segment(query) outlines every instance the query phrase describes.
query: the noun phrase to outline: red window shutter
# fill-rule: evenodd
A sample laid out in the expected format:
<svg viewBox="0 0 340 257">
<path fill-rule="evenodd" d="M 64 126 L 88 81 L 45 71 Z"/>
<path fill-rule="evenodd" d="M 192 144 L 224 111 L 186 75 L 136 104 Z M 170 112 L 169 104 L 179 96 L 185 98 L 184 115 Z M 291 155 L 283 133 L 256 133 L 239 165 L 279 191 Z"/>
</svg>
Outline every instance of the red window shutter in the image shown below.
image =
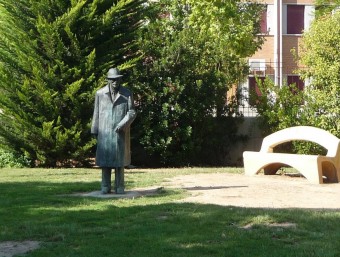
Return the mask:
<svg viewBox="0 0 340 257">
<path fill-rule="evenodd" d="M 305 6 L 303 5 L 287 5 L 287 34 L 302 34 L 302 33 L 304 29 L 304 14 Z"/>
<path fill-rule="evenodd" d="M 262 13 L 261 16 L 261 21 L 260 25 L 261 29 L 261 33 L 265 33 L 263 34 L 267 33 L 267 6 L 265 6 L 265 8 Z"/>
<path fill-rule="evenodd" d="M 304 86 L 304 82 L 305 81 L 301 80 L 300 76 L 296 75 L 290 75 L 292 76 L 287 76 L 287 83 L 289 86 L 293 84 L 295 84 L 298 89 L 298 90 L 302 91 L 303 90 L 305 85 Z"/>
<path fill-rule="evenodd" d="M 257 84 L 256 78 L 262 81 L 262 83 L 265 79 L 265 77 L 248 77 L 249 95 L 249 102 L 251 105 L 255 105 L 257 96 L 258 97 L 263 95 L 262 94 Z"/>
</svg>

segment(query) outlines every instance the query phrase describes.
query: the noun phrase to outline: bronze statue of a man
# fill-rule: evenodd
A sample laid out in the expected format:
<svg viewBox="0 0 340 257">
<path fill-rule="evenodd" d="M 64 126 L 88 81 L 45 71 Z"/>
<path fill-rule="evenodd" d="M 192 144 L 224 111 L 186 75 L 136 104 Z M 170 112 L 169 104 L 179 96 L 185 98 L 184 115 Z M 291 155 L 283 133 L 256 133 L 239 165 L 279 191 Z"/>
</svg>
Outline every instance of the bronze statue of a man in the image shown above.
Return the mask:
<svg viewBox="0 0 340 257">
<path fill-rule="evenodd" d="M 97 139 L 96 161 L 96 165 L 102 168 L 102 174 L 101 193 L 106 194 L 111 192 L 111 170 L 115 169 L 115 178 L 114 189 L 116 194 L 124 194 L 124 167 L 131 163 L 130 142 L 130 126 L 136 116 L 132 92 L 121 85 L 122 76 L 117 68 L 110 68 L 107 74 L 107 85 L 96 92 L 94 109 L 91 132 Z"/>
</svg>

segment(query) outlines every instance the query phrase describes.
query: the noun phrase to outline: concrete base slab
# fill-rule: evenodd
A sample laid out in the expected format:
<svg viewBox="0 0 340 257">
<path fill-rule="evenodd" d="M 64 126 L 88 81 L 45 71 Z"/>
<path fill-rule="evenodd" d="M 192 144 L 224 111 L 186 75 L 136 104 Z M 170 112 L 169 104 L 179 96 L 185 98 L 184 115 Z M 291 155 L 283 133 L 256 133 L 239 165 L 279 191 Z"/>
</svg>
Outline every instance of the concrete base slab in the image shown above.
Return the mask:
<svg viewBox="0 0 340 257">
<path fill-rule="evenodd" d="M 128 198 L 136 198 L 145 196 L 158 194 L 163 188 L 164 187 L 157 187 L 159 188 L 143 189 L 138 189 L 130 191 L 125 191 L 125 193 L 123 194 L 116 194 L 114 193 L 104 194 L 103 195 L 101 191 L 85 192 L 72 194 L 72 196 L 88 197 L 101 198 L 105 199 L 110 198 L 116 198 L 121 199 Z"/>
<path fill-rule="evenodd" d="M 27 240 L 29 241 L 21 241 L 23 242 L 17 241 L 10 241 L 0 242 L 0 256 L 3 257 L 11 257 L 19 255 L 23 255 L 31 251 L 33 251 L 39 248 L 40 246 L 40 242 L 36 241 L 31 241 Z"/>
</svg>

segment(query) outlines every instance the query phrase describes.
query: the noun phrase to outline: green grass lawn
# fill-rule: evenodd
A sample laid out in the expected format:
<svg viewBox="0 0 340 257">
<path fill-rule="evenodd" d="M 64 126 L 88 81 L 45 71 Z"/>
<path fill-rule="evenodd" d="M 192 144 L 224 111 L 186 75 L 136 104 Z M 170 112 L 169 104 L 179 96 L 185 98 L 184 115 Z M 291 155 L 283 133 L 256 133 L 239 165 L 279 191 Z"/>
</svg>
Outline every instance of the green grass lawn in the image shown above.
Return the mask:
<svg viewBox="0 0 340 257">
<path fill-rule="evenodd" d="M 73 193 L 100 190 L 100 171 L 96 169 L 0 169 L 0 242 L 12 240 L 18 241 L 27 240 L 42 241 L 42 247 L 25 256 L 72 256 L 101 256 L 135 256 L 155 257 L 238 256 L 252 257 L 257 256 L 312 256 L 333 257 L 340 256 L 340 211 L 328 210 L 284 209 L 260 209 L 185 203 L 179 203 L 175 201 L 186 196 L 186 192 L 179 189 L 164 189 L 159 195 L 132 199 L 101 199 L 72 196 Z M 158 186 L 164 181 L 176 175 L 212 172 L 231 172 L 242 173 L 243 169 L 229 168 L 190 168 L 186 169 L 140 169 L 126 170 L 126 189 L 154 186 Z M 296 225 L 292 227 L 269 226 L 278 223 L 292 223 Z"/>
</svg>

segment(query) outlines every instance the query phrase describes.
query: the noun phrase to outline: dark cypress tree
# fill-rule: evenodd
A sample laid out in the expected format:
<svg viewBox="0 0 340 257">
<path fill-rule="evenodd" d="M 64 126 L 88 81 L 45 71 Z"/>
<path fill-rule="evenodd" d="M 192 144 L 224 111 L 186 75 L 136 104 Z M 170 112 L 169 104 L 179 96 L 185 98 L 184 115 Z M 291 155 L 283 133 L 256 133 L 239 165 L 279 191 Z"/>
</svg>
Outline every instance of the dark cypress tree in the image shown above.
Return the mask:
<svg viewBox="0 0 340 257">
<path fill-rule="evenodd" d="M 65 165 L 72 163 L 85 164 L 91 153 L 94 142 L 89 134 L 89 130 L 93 106 L 94 92 L 103 85 L 106 72 L 110 67 L 118 66 L 123 70 L 131 66 L 137 58 L 135 39 L 136 31 L 141 23 L 144 0 L 24 0 L 0 0 L 0 138 L 2 147 L 6 146 L 31 158 L 46 166 Z"/>
</svg>

